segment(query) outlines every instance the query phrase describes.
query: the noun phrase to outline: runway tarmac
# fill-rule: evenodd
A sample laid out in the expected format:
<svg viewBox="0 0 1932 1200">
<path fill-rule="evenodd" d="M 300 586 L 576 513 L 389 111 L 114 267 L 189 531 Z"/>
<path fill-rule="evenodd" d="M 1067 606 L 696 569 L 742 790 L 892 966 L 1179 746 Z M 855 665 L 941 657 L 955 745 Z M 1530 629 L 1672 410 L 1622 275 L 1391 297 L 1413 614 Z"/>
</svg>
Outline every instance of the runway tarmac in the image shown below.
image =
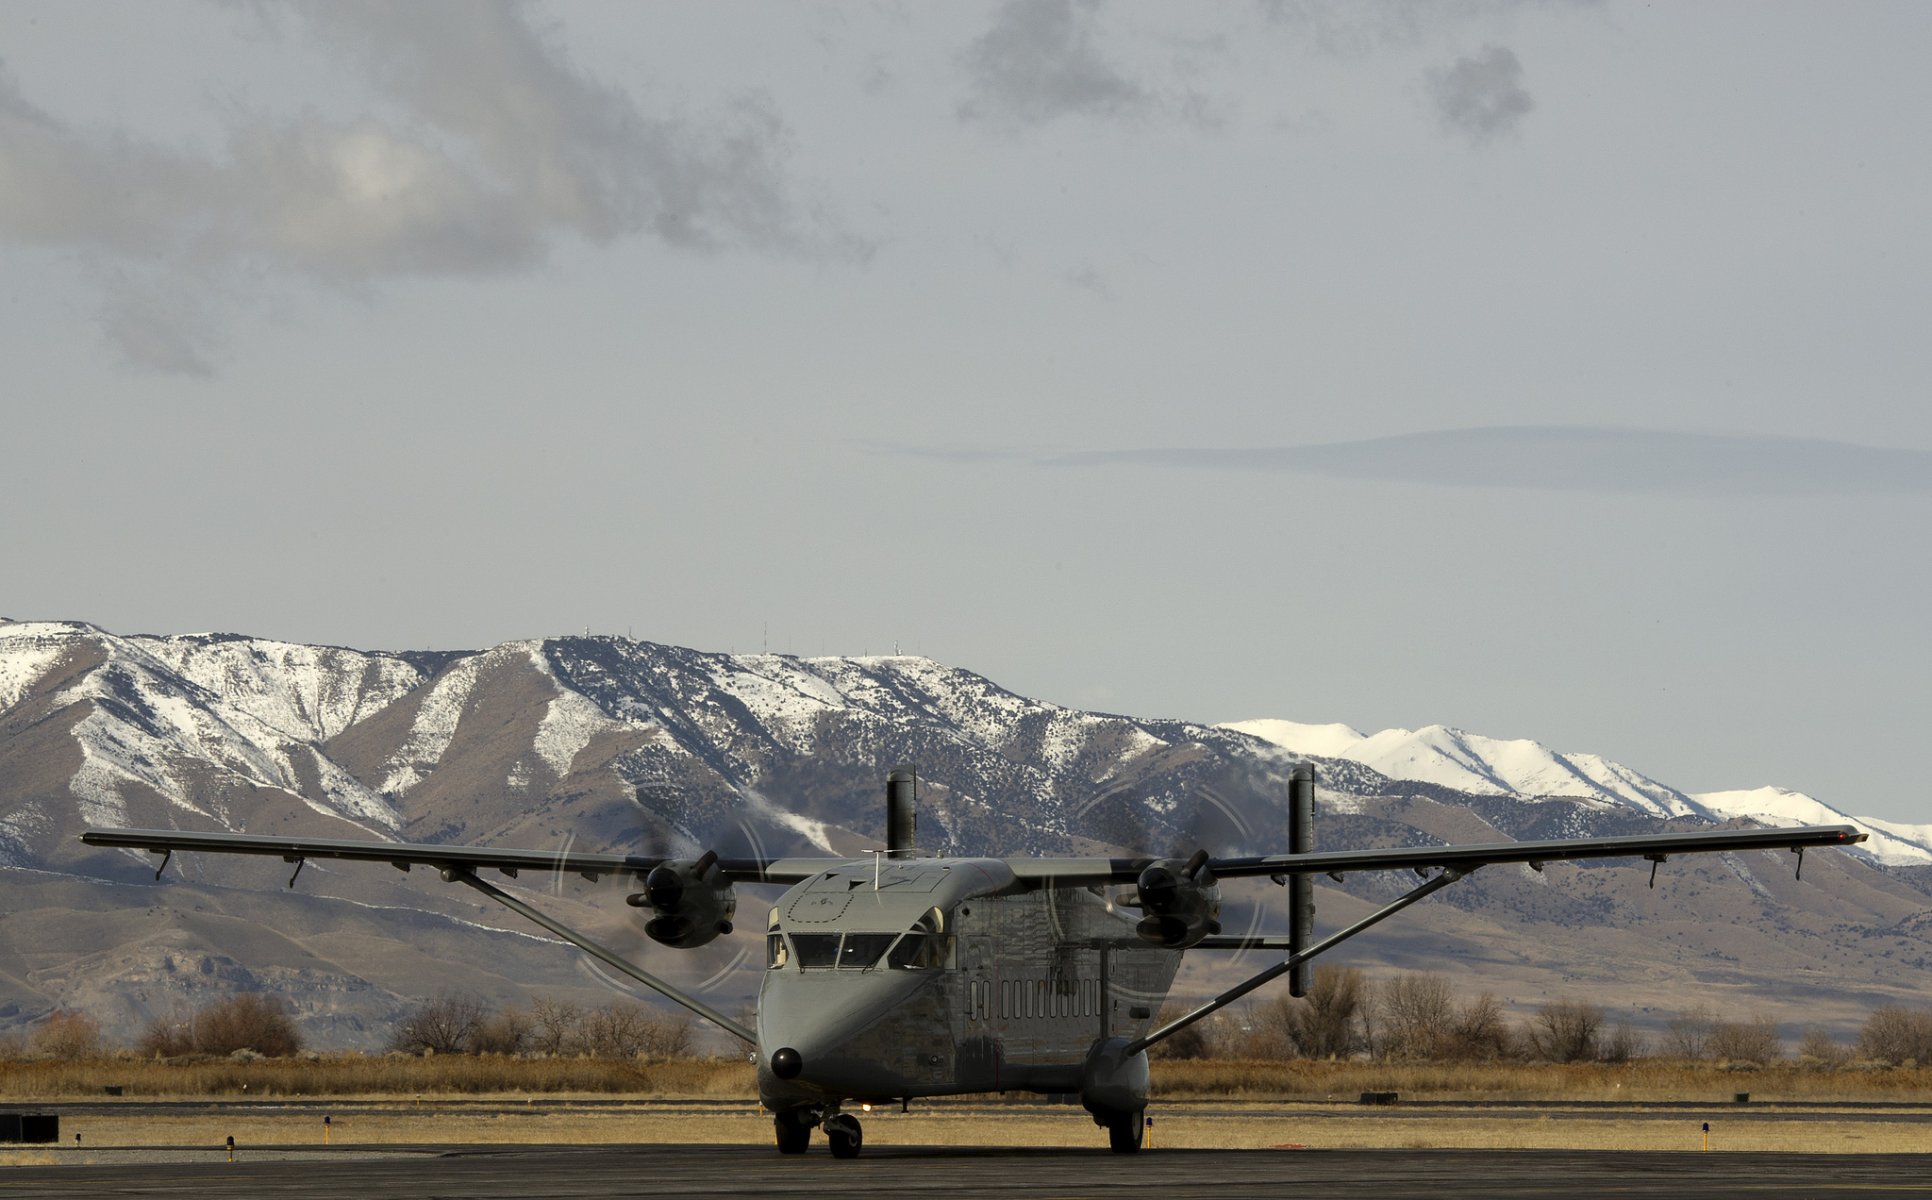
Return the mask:
<svg viewBox="0 0 1932 1200">
<path fill-rule="evenodd" d="M 89 1197 L 311 1197 L 317 1200 L 460 1196 L 467 1200 L 641 1196 L 697 1197 L 940 1196 L 961 1200 L 985 1197 L 1277 1197 L 1298 1192 L 1320 1197 L 1390 1197 L 1449 1194 L 1473 1197 L 1589 1196 L 1734 1198 L 1932 1195 L 1932 1158 L 1924 1156 L 1538 1151 L 1149 1151 L 1129 1158 L 1098 1150 L 887 1147 L 850 1161 L 836 1161 L 821 1149 L 802 1157 L 782 1156 L 767 1148 L 724 1146 L 552 1147 L 362 1147 L 338 1156 L 306 1147 L 289 1159 L 258 1149 L 239 1161 L 33 1166 L 0 1169 L 0 1191 L 12 1196 Z"/>
</svg>

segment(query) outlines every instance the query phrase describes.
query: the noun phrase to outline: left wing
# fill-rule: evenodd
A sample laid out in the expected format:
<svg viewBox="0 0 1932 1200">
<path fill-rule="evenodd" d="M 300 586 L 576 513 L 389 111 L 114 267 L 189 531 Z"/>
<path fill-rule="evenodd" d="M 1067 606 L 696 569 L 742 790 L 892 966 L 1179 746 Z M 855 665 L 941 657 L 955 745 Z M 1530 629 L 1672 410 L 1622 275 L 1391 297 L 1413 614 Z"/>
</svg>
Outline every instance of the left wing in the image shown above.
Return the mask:
<svg viewBox="0 0 1932 1200">
<path fill-rule="evenodd" d="M 256 835 L 136 829 L 87 829 L 80 840 L 94 846 L 135 848 L 162 854 L 185 851 L 278 856 L 295 864 L 311 858 L 385 862 L 405 870 L 416 864 L 442 870 L 472 871 L 488 867 L 515 878 L 521 871 L 575 873 L 594 880 L 608 874 L 630 873 L 641 877 L 668 859 L 638 855 L 385 842 L 377 840 L 284 838 Z M 789 858 L 785 859 L 721 859 L 718 865 L 732 882 L 794 883 L 810 877 L 838 860 Z"/>
<path fill-rule="evenodd" d="M 1406 847 L 1210 859 L 1206 868 L 1216 879 L 1281 875 L 1328 874 L 1373 870 L 1449 868 L 1464 872 L 1486 865 L 1606 858 L 1643 857 L 1660 861 L 1673 855 L 1784 848 L 1800 852 L 1812 846 L 1845 847 L 1865 840 L 1866 835 L 1849 825 L 1677 833 L 1539 841 Z M 1152 860 L 1147 858 L 1053 858 L 1008 860 L 1017 877 L 1033 884 L 1133 883 Z"/>
</svg>

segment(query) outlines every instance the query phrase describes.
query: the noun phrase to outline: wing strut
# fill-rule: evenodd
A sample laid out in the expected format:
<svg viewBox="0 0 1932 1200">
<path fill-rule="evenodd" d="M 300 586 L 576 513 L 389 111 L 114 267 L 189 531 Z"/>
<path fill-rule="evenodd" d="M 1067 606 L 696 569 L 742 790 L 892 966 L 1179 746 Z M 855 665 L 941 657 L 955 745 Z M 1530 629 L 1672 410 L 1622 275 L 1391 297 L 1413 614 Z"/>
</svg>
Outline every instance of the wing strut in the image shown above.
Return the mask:
<svg viewBox="0 0 1932 1200">
<path fill-rule="evenodd" d="M 444 881 L 463 883 L 583 950 L 612 968 L 648 987 L 749 1044 L 756 1046 L 757 1040 L 755 1033 L 703 1002 L 673 987 L 629 963 L 605 947 L 581 935 L 491 884 L 477 878 L 470 870 L 459 867 L 445 867 L 441 873 Z"/>
<path fill-rule="evenodd" d="M 1448 885 L 1460 880 L 1477 868 L 1445 868 L 1403 896 L 1352 925 L 1306 948 L 1217 996 L 1202 1006 L 1126 1045 L 1121 1052 L 1130 1057 L 1228 1005 L 1340 943 Z"/>
</svg>

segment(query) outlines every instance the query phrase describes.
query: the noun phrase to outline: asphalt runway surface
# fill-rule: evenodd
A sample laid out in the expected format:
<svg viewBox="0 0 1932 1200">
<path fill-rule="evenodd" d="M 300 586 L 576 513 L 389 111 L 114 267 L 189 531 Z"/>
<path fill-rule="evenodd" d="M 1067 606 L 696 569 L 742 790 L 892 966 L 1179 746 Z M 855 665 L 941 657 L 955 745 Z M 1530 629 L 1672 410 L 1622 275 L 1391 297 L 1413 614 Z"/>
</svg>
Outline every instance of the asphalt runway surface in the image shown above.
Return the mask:
<svg viewBox="0 0 1932 1200">
<path fill-rule="evenodd" d="M 857 1161 L 835 1161 L 819 1146 L 803 1157 L 781 1156 L 769 1148 L 724 1146 L 551 1147 L 366 1147 L 337 1156 L 309 1147 L 286 1159 L 262 1148 L 237 1161 L 31 1166 L 0 1169 L 0 1192 L 9 1196 L 164 1197 L 464 1198 L 748 1197 L 821 1196 L 1104 1197 L 1398 1197 L 1447 1194 L 1472 1197 L 1830 1197 L 1932 1195 L 1932 1156 L 1563 1151 L 1247 1151 L 1153 1150 L 1125 1157 L 1098 1150 L 887 1147 L 867 1150 Z"/>
</svg>

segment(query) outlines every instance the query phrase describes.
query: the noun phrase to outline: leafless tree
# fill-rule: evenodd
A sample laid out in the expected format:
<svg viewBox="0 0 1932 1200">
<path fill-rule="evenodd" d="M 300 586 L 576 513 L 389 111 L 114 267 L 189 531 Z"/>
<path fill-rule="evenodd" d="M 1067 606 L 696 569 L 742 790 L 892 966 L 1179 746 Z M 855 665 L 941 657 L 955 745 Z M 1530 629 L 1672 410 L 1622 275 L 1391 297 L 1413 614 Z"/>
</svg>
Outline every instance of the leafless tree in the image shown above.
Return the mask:
<svg viewBox="0 0 1932 1200">
<path fill-rule="evenodd" d="M 392 1034 L 389 1048 L 415 1054 L 429 1053 L 442 1054 L 464 1053 L 470 1050 L 488 1012 L 482 1001 L 473 995 L 445 992 L 420 1005 L 401 1020 Z"/>
<path fill-rule="evenodd" d="M 1602 1007 L 1583 1001 L 1564 998 L 1545 1003 L 1527 1022 L 1524 1033 L 1528 1048 L 1534 1057 L 1551 1062 L 1574 1062 L 1594 1060 L 1600 1055 L 1599 1039 L 1605 1016 Z"/>
<path fill-rule="evenodd" d="M 1602 1061 L 1612 1063 L 1624 1063 L 1643 1056 L 1645 1049 L 1644 1041 L 1627 1019 L 1621 1019 L 1600 1037 L 1598 1056 Z"/>
<path fill-rule="evenodd" d="M 1713 1026 L 1707 1047 L 1708 1056 L 1719 1061 L 1750 1063 L 1768 1063 L 1782 1057 L 1782 1041 L 1775 1021 L 1767 1015 L 1759 1014 L 1750 1018 L 1736 1021 L 1719 1021 Z"/>
<path fill-rule="evenodd" d="M 1671 1057 L 1694 1060 L 1706 1058 L 1709 1054 L 1708 1043 L 1717 1018 L 1709 1005 L 1699 1004 L 1682 1012 L 1666 1021 L 1662 1042 L 1663 1053 Z"/>
<path fill-rule="evenodd" d="M 195 1053 L 194 1013 L 183 1007 L 178 1007 L 166 1015 L 157 1015 L 149 1020 L 136 1042 L 136 1051 L 145 1057 L 156 1058 L 175 1058 Z"/>
<path fill-rule="evenodd" d="M 248 1050 L 269 1057 L 287 1057 L 300 1052 L 301 1040 L 286 1002 L 260 993 L 242 993 L 206 1006 L 194 1015 L 192 1025 L 194 1049 L 202 1054 L 227 1055 L 239 1050 Z"/>
<path fill-rule="evenodd" d="M 1384 980 L 1377 991 L 1376 1008 L 1382 1033 L 1380 1056 L 1395 1059 L 1433 1059 L 1442 1057 L 1449 1041 L 1456 1013 L 1452 989 L 1444 976 L 1433 973 L 1401 973 Z"/>
<path fill-rule="evenodd" d="M 688 1056 L 691 1052 L 696 1036 L 692 1017 L 682 1012 L 673 1014 L 659 1012 L 653 1016 L 644 1052 L 646 1057 L 654 1059 L 674 1059 Z"/>
<path fill-rule="evenodd" d="M 1357 1026 L 1363 1017 L 1370 991 L 1365 975 L 1357 968 L 1332 968 L 1323 966 L 1315 969 L 1307 997 L 1298 999 L 1282 995 L 1264 1006 L 1259 1013 L 1259 1021 L 1279 1034 L 1302 1058 L 1321 1059 L 1345 1057 L 1362 1044 L 1363 1034 Z"/>
<path fill-rule="evenodd" d="M 1851 1050 L 1836 1039 L 1826 1030 L 1818 1026 L 1809 1026 L 1803 1030 L 1798 1048 L 1798 1056 L 1803 1059 L 1833 1067 L 1841 1066 L 1851 1058 Z"/>
<path fill-rule="evenodd" d="M 513 1055 L 524 1051 L 530 1044 L 533 1026 L 531 1015 L 526 1010 L 507 1008 L 486 1016 L 479 1026 L 470 1046 L 474 1053 Z"/>
<path fill-rule="evenodd" d="M 32 1057 L 69 1061 L 99 1058 L 103 1050 L 103 1039 L 99 1022 L 87 1013 L 61 1008 L 43 1018 L 34 1028 L 29 1038 L 28 1051 Z"/>
<path fill-rule="evenodd" d="M 644 1054 L 650 1042 L 651 1012 L 645 1006 L 633 1001 L 617 1001 L 588 1012 L 582 1022 L 582 1041 L 589 1053 L 598 1058 L 624 1059 L 634 1058 Z"/>
<path fill-rule="evenodd" d="M 1873 1011 L 1861 1029 L 1858 1040 L 1858 1052 L 1861 1057 L 1894 1065 L 1932 1064 L 1932 1010 L 1886 1005 Z"/>
<path fill-rule="evenodd" d="M 1484 992 L 1457 1010 L 1447 1043 L 1443 1050 L 1447 1057 L 1473 1061 L 1490 1061 L 1509 1057 L 1513 1048 L 1513 1039 L 1502 1006 L 1493 993 Z"/>
<path fill-rule="evenodd" d="M 528 1046 L 533 1053 L 553 1056 L 581 1053 L 580 1027 L 584 1011 L 577 1005 L 541 996 L 531 1004 Z"/>
</svg>

